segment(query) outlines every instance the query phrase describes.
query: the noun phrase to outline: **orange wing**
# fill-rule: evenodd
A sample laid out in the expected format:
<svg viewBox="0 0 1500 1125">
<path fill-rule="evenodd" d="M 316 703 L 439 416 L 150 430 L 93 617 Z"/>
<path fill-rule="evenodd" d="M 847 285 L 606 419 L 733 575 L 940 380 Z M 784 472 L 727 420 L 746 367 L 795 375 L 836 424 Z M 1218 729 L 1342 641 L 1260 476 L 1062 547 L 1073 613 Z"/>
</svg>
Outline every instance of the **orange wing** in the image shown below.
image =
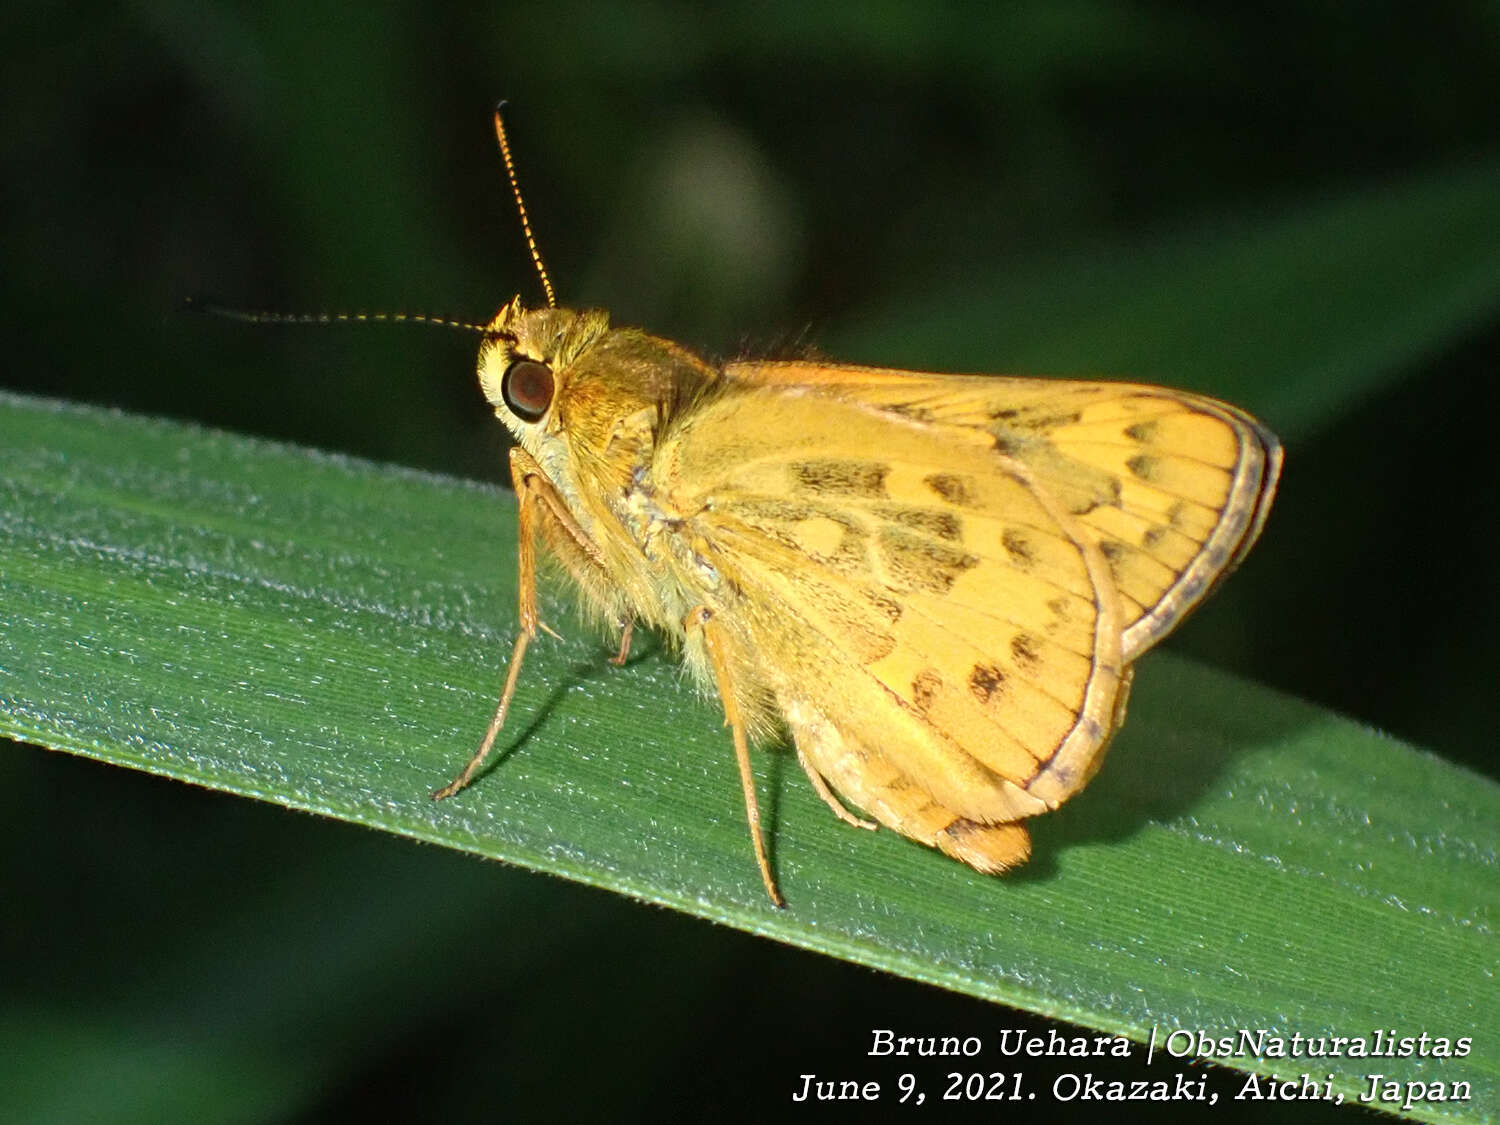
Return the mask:
<svg viewBox="0 0 1500 1125">
<path fill-rule="evenodd" d="M 1245 412 L 1213 398 L 1146 385 L 988 376 L 927 375 L 889 369 L 789 362 L 729 364 L 728 377 L 754 387 L 799 387 L 921 425 L 985 436 L 995 450 L 1026 465 L 1038 483 L 1086 528 L 1106 558 L 1122 603 L 1124 660 L 1131 661 L 1172 630 L 1246 554 L 1259 535 L 1274 496 L 1283 459 L 1278 439 Z"/>
<path fill-rule="evenodd" d="M 771 386 L 732 393 L 704 405 L 659 451 L 652 480 L 666 506 L 681 516 L 698 568 L 714 576 L 714 615 L 736 647 L 736 663 L 757 671 L 808 752 L 801 728 L 828 727 L 863 756 L 862 774 L 889 772 L 906 792 L 958 819 L 986 825 L 1013 821 L 1054 807 L 1089 777 L 1112 730 L 1123 685 L 1119 602 L 1104 557 L 1090 533 L 1033 479 L 1029 467 L 979 436 L 907 424 L 854 403 Z M 887 816 L 829 768 L 825 773 L 850 797 L 890 825 L 907 832 L 901 807 Z"/>
</svg>

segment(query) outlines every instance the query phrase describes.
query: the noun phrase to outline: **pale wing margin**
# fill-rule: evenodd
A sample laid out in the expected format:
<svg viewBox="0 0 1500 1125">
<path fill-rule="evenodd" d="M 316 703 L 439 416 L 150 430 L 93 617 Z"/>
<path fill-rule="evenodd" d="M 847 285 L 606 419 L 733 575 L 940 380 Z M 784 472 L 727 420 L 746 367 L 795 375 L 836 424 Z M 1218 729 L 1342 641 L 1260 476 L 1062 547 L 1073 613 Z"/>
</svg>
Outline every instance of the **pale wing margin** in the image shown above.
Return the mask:
<svg viewBox="0 0 1500 1125">
<path fill-rule="evenodd" d="M 652 476 L 662 502 L 681 517 L 702 571 L 712 573 L 714 610 L 785 707 L 801 700 L 848 725 L 851 738 L 874 748 L 949 810 L 984 824 L 1013 820 L 1052 808 L 1090 777 L 1111 731 L 1122 678 L 1120 609 L 1102 552 L 1089 534 L 1020 462 L 996 451 L 992 440 L 894 417 L 805 388 L 767 387 L 729 393 L 706 405 L 661 448 Z"/>
<path fill-rule="evenodd" d="M 812 385 L 818 394 L 847 398 L 913 421 L 988 435 L 996 449 L 1029 466 L 1038 484 L 1057 498 L 1098 540 L 1119 591 L 1123 616 L 1123 655 L 1127 663 L 1164 637 L 1240 562 L 1259 536 L 1274 497 L 1284 455 L 1276 436 L 1244 411 L 1209 397 L 1139 384 L 985 376 L 925 375 L 889 369 L 826 366 L 795 363 L 731 364 L 728 374 L 756 385 Z"/>
</svg>

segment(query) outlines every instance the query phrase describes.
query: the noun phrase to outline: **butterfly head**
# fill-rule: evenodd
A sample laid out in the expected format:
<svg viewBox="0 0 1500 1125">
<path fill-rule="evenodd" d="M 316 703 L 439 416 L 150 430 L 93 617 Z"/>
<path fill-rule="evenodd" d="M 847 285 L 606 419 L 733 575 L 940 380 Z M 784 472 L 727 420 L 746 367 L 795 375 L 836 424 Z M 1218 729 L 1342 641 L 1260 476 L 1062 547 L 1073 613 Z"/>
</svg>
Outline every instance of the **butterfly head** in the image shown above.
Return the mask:
<svg viewBox="0 0 1500 1125">
<path fill-rule="evenodd" d="M 485 327 L 478 360 L 480 386 L 497 415 L 518 438 L 546 427 L 556 418 L 555 405 L 566 395 L 568 370 L 575 360 L 609 330 L 608 314 L 602 310 L 577 311 L 558 308 L 524 309 L 518 296 L 502 308 Z"/>
</svg>

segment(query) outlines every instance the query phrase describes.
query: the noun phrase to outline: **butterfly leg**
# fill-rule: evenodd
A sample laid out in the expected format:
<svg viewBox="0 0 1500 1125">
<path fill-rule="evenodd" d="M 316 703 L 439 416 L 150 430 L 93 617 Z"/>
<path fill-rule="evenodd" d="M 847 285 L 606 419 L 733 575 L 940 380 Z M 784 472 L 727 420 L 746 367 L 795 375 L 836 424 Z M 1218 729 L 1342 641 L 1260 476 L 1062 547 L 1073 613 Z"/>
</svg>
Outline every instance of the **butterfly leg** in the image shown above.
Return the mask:
<svg viewBox="0 0 1500 1125">
<path fill-rule="evenodd" d="M 879 827 L 877 822 L 858 817 L 847 809 L 814 766 L 800 744 L 796 745 L 798 760 L 817 794 L 829 807 L 840 820 L 854 827 L 873 831 Z"/>
<path fill-rule="evenodd" d="M 447 785 L 434 791 L 432 795 L 434 800 L 442 800 L 452 796 L 467 786 L 481 769 L 492 750 L 499 732 L 502 728 L 517 684 L 525 652 L 533 633 L 523 631 L 517 636 L 512 652 L 506 682 L 499 702 L 480 745 L 460 774 Z"/>
<path fill-rule="evenodd" d="M 515 447 L 510 452 L 510 468 L 519 503 L 518 603 L 521 631 L 514 643 L 504 688 L 481 744 L 457 778 L 432 794 L 434 800 L 447 799 L 466 787 L 482 769 L 491 752 L 508 713 L 528 645 L 539 629 L 552 632 L 538 617 L 535 581 L 536 537 L 539 532 L 545 535 L 549 544 L 575 574 L 592 568 L 603 571 L 597 549 L 573 517 L 540 465 L 523 448 Z"/>
<path fill-rule="evenodd" d="M 783 907 L 785 903 L 777 887 L 766 853 L 744 722 L 738 704 L 724 638 L 708 607 L 700 605 L 688 613 L 684 620 L 684 631 L 701 630 L 725 714 L 725 725 L 731 726 L 733 739 L 755 854 L 767 893 L 776 907 Z"/>
<path fill-rule="evenodd" d="M 622 666 L 627 662 L 630 653 L 634 622 L 634 617 L 626 617 L 621 624 L 622 631 L 619 647 L 615 656 L 609 658 L 609 662 L 617 667 Z"/>
</svg>

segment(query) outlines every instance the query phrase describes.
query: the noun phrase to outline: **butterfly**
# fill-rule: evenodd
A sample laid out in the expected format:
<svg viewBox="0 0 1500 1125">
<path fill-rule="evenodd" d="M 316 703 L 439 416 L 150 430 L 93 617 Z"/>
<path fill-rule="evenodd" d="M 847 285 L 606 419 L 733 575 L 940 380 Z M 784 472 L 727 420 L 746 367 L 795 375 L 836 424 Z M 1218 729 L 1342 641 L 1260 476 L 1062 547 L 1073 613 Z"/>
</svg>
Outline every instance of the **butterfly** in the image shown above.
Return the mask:
<svg viewBox="0 0 1500 1125">
<path fill-rule="evenodd" d="M 1169 633 L 1248 552 L 1268 516 L 1283 459 L 1276 437 L 1243 410 L 1211 398 L 1142 384 L 914 372 L 812 361 L 715 363 L 672 341 L 611 322 L 607 311 L 558 308 L 517 189 L 523 228 L 549 303 L 526 309 L 517 296 L 480 328 L 479 383 L 495 414 L 517 439 L 509 464 L 519 503 L 519 631 L 500 703 L 477 753 L 439 797 L 452 796 L 476 777 L 503 726 L 528 646 L 540 629 L 535 579 L 539 551 L 556 558 L 598 618 L 619 624 L 623 663 L 636 624 L 658 630 L 680 646 L 692 677 L 721 702 L 737 759 L 757 863 L 771 901 L 782 904 L 762 837 L 749 745 L 785 730 L 812 787 L 842 821 L 867 829 L 882 825 L 989 874 L 1008 870 L 1030 855 L 1026 819 L 1057 808 L 1092 778 L 1125 714 L 1134 660 Z M 498 109 L 495 124 L 513 190 L 517 180 Z"/>
</svg>

